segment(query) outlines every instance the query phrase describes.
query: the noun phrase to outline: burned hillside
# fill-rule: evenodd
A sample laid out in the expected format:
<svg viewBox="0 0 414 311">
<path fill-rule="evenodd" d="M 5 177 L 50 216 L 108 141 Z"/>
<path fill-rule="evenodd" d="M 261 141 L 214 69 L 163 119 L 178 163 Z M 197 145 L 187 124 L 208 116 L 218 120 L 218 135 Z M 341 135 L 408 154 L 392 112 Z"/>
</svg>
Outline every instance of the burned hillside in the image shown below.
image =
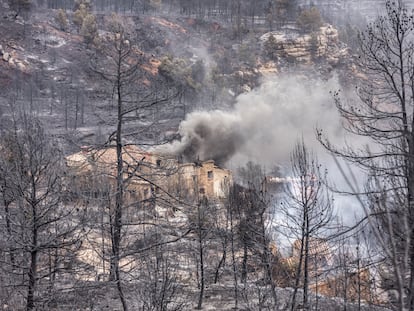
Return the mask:
<svg viewBox="0 0 414 311">
<path fill-rule="evenodd" d="M 234 1 L 130 0 L 0 0 L 0 291 L 3 310 L 213 310 L 365 310 L 412 309 L 414 288 L 410 275 L 414 260 L 410 197 L 413 192 L 412 107 L 413 17 L 400 1 L 388 1 L 380 10 L 377 1 L 283 0 Z M 372 22 L 379 11 L 386 16 Z M 405 49 L 397 49 L 395 35 Z"/>
</svg>

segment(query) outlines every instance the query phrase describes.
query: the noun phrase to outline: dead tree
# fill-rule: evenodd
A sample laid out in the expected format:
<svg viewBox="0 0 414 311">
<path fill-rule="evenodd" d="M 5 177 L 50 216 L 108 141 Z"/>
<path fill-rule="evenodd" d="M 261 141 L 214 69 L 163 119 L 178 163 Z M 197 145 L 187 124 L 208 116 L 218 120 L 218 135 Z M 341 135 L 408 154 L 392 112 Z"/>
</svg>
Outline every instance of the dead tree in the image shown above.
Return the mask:
<svg viewBox="0 0 414 311">
<path fill-rule="evenodd" d="M 414 310 L 414 134 L 413 130 L 414 120 L 413 110 L 414 106 L 414 75 L 413 14 L 406 9 L 402 1 L 386 1 L 385 15 L 379 17 L 360 34 L 360 70 L 363 74 L 358 87 L 359 100 L 354 102 L 342 100 L 337 93 L 335 98 L 337 108 L 343 119 L 344 126 L 351 134 L 364 137 L 369 140 L 369 145 L 364 148 L 352 147 L 341 148 L 333 145 L 319 132 L 320 141 L 330 152 L 361 168 L 369 176 L 365 190 L 358 189 L 353 181 L 349 182 L 351 192 L 357 196 L 363 206 L 387 261 L 394 275 L 394 288 L 398 293 L 398 300 L 395 306 L 399 310 Z"/>
<path fill-rule="evenodd" d="M 215 209 L 214 203 L 209 202 L 207 198 L 201 190 L 200 192 L 200 186 L 198 178 L 193 179 L 193 186 L 195 206 L 188 206 L 192 210 L 187 211 L 188 217 L 188 224 L 194 246 L 194 250 L 196 268 L 197 286 L 199 290 L 196 309 L 202 309 L 204 297 L 204 293 L 207 283 L 207 278 L 206 271 L 210 263 L 207 259 L 207 256 L 209 244 L 213 238 L 213 231 L 215 228 L 210 224 L 216 222 L 214 218 L 217 212 Z"/>
<path fill-rule="evenodd" d="M 6 251 L 11 259 L 2 262 L 2 266 L 16 284 L 10 284 L 14 286 L 25 286 L 25 310 L 34 310 L 39 307 L 41 302 L 49 296 L 50 287 L 45 287 L 45 280 L 53 281 L 61 269 L 60 265 L 80 240 L 78 221 L 80 214 L 79 210 L 74 207 L 64 206 L 62 199 L 65 191 L 64 184 L 64 167 L 61 154 L 55 143 L 44 131 L 43 127 L 34 117 L 23 114 L 19 119 L 14 119 L 14 126 L 2 133 L 2 140 L 0 144 L 0 160 L 2 168 L 0 174 L 1 189 L 4 206 Z M 54 255 L 53 264 L 47 267 L 50 257 Z M 23 279 L 16 278 L 19 274 Z"/>
<path fill-rule="evenodd" d="M 276 293 L 276 284 L 273 278 L 273 254 L 271 253 L 269 245 L 271 241 L 269 228 L 272 221 L 270 209 L 270 203 L 264 185 L 264 172 L 260 166 L 249 161 L 246 166 L 239 169 L 239 174 L 241 178 L 242 186 L 235 186 L 230 192 L 229 204 L 230 202 L 229 213 L 234 233 L 238 239 L 238 243 L 242 249 L 242 254 L 240 278 L 241 283 L 247 284 L 250 275 L 249 266 L 256 266 L 256 272 L 255 277 L 259 277 L 260 281 L 256 279 L 255 281 L 260 283 L 257 289 L 259 294 L 259 300 L 254 302 L 255 308 L 264 309 L 268 304 L 276 306 L 278 301 Z M 254 301 L 248 302 L 251 294 L 247 286 L 244 287 L 243 297 L 248 304 Z"/>
<path fill-rule="evenodd" d="M 286 221 L 285 228 L 288 228 L 286 233 L 290 236 L 296 238 L 298 242 L 298 263 L 296 269 L 294 291 L 292 297 L 291 311 L 295 310 L 296 306 L 296 297 L 298 288 L 301 284 L 303 291 L 303 306 L 305 310 L 310 310 L 309 296 L 310 272 L 313 270 L 311 264 L 312 256 L 310 250 L 311 247 L 315 248 L 319 246 L 318 241 L 332 218 L 332 205 L 331 200 L 326 188 L 326 177 L 324 173 L 320 172 L 320 166 L 306 146 L 304 141 L 297 143 L 291 155 L 292 175 L 292 182 L 286 187 L 287 199 L 281 205 L 283 214 Z"/>
<path fill-rule="evenodd" d="M 148 311 L 161 311 L 165 310 L 178 311 L 185 310 L 188 306 L 185 295 L 184 289 L 177 276 L 177 270 L 180 264 L 176 259 L 179 257 L 183 249 L 177 249 L 180 243 L 174 243 L 174 245 L 163 245 L 157 245 L 150 251 L 140 254 L 140 260 L 143 264 L 144 269 L 141 269 L 139 278 L 141 283 L 138 289 L 142 307 L 139 310 Z M 158 241 L 162 240 L 162 233 L 153 232 L 154 236 Z M 148 241 L 150 246 L 155 242 Z M 158 229 L 155 227 L 155 231 Z"/>
<path fill-rule="evenodd" d="M 152 112 L 153 108 L 170 100 L 170 94 L 161 94 L 148 86 L 147 73 L 144 67 L 146 60 L 144 53 L 132 42 L 133 38 L 128 31 L 128 27 L 122 22 L 120 17 L 115 16 L 112 21 L 110 33 L 92 60 L 91 65 L 92 71 L 101 77 L 107 90 L 112 90 L 111 98 L 116 102 L 115 130 L 110 136 L 105 147 L 116 147 L 115 201 L 110 214 L 111 253 L 110 260 L 110 280 L 115 282 L 124 311 L 128 309 L 121 285 L 119 262 L 122 256 L 121 252 L 122 234 L 124 222 L 123 211 L 125 203 L 125 195 L 126 185 L 130 179 L 127 173 L 127 165 L 123 159 L 125 143 L 124 137 L 133 138 L 142 133 L 142 129 L 138 132 L 125 129 L 127 123 L 139 119 L 141 113 Z"/>
</svg>

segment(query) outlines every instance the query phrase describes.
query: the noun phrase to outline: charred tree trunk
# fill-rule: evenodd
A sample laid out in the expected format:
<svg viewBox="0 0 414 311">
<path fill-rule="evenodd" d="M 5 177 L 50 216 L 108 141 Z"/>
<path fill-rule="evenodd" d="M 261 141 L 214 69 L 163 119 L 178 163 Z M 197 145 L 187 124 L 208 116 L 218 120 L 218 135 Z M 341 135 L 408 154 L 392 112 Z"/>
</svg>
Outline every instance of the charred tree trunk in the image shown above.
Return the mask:
<svg viewBox="0 0 414 311">
<path fill-rule="evenodd" d="M 302 226 L 303 224 L 302 234 L 300 242 L 301 246 L 300 244 L 299 260 L 297 268 L 296 267 L 295 284 L 294 289 L 292 297 L 291 311 L 295 311 L 296 301 L 296 297 L 299 286 L 301 276 L 302 272 L 302 267 L 304 248 L 304 244 L 305 236 L 304 231 L 305 219 L 303 219 L 303 221 Z"/>
<path fill-rule="evenodd" d="M 8 186 L 5 180 L 4 179 L 2 190 L 3 202 L 5 213 L 6 231 L 10 239 L 12 236 L 11 219 L 10 210 L 10 206 L 11 202 L 7 197 L 6 191 L 7 191 Z M 10 262 L 13 268 L 14 268 L 15 265 L 14 252 L 10 246 L 9 249 Z"/>
<path fill-rule="evenodd" d="M 28 274 L 28 289 L 26 305 L 26 311 L 34 310 L 35 307 L 34 298 L 36 286 L 37 268 L 37 261 L 38 251 L 37 246 L 38 242 L 38 224 L 37 205 L 36 190 L 37 192 L 36 182 L 34 179 L 34 176 L 31 177 L 31 196 L 30 200 L 31 208 L 31 214 L 30 216 L 32 219 L 30 254 L 30 264 Z"/>
<path fill-rule="evenodd" d="M 228 213 L 227 211 L 228 216 L 230 219 L 230 235 L 232 262 L 232 267 L 234 286 L 234 292 L 235 304 L 234 309 L 237 310 L 238 308 L 238 295 L 239 297 L 238 288 L 237 267 L 235 252 L 235 235 L 234 228 L 233 213 L 233 209 L 232 202 L 230 202 L 228 208 Z M 233 195 L 235 194 L 230 194 Z"/>
<path fill-rule="evenodd" d="M 268 240 L 266 236 L 265 219 L 264 214 L 265 210 L 264 208 L 262 213 L 260 217 L 262 234 L 263 252 L 264 265 L 267 282 L 270 286 L 273 303 L 274 307 L 278 306 L 277 305 L 277 300 L 276 287 L 272 274 L 271 257 L 271 253 L 268 246 Z"/>
<path fill-rule="evenodd" d="M 117 118 L 116 141 L 117 169 L 115 204 L 111 226 L 111 230 L 112 250 L 110 268 L 110 280 L 115 281 L 119 295 L 124 311 L 128 310 L 122 287 L 119 267 L 122 224 L 122 214 L 124 194 L 124 167 L 122 151 L 123 149 L 122 135 L 123 115 L 122 83 L 121 78 L 121 69 L 122 51 L 120 48 L 118 51 L 119 54 L 117 66 L 117 78 L 116 82 L 117 92 Z"/>
<path fill-rule="evenodd" d="M 225 239 L 223 242 L 223 252 L 220 260 L 215 272 L 214 283 L 215 284 L 219 281 L 220 271 L 221 268 L 225 266 L 227 254 L 227 236 L 223 239 Z"/>
<path fill-rule="evenodd" d="M 243 255 L 242 266 L 241 277 L 241 281 L 244 285 L 246 283 L 247 279 L 247 269 L 248 251 L 247 242 L 245 241 L 243 241 Z"/>
<path fill-rule="evenodd" d="M 305 217 L 306 221 L 305 226 L 306 235 L 305 233 L 304 259 L 304 266 L 303 293 L 303 302 L 304 310 L 308 310 L 310 309 L 308 296 L 309 278 L 309 218 L 307 214 L 307 211 L 305 211 Z"/>
<path fill-rule="evenodd" d="M 410 277 L 408 293 L 408 298 L 409 310 L 412 311 L 414 310 L 414 224 L 414 162 L 414 133 L 411 129 L 409 145 L 408 169 L 409 169 L 407 182 L 408 184 L 408 222 L 411 226 L 411 230 L 408 234 L 409 244 L 409 263 Z M 413 119 L 412 130 L 414 127 L 414 116 Z"/>
<path fill-rule="evenodd" d="M 201 214 L 201 204 L 200 202 L 197 206 L 198 236 L 198 244 L 199 260 L 200 278 L 199 282 L 200 286 L 200 290 L 198 300 L 197 309 L 202 309 L 202 305 L 203 301 L 205 285 L 205 277 L 204 272 L 205 274 L 204 259 L 204 253 L 203 236 L 204 234 L 203 229 L 204 223 L 203 225 L 203 220 Z"/>
</svg>

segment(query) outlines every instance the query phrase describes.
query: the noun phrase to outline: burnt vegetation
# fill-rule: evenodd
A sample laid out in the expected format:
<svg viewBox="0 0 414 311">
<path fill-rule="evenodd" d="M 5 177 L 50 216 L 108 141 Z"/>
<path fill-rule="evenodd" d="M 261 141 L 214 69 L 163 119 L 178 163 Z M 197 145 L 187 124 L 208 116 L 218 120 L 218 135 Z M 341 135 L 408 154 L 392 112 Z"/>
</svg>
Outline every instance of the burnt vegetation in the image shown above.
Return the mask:
<svg viewBox="0 0 414 311">
<path fill-rule="evenodd" d="M 371 2 L 362 0 L 357 10 L 338 1 L 247 0 L 0 0 L 0 245 L 0 303 L 2 310 L 204 310 L 414 310 L 414 137 L 413 132 L 414 60 L 414 15 L 404 2 L 387 0 L 378 18 Z M 297 84 L 291 88 L 304 98 L 306 115 L 287 115 L 296 108 L 296 96 L 283 93 L 283 80 Z M 333 85 L 342 88 L 322 90 L 334 94 L 330 103 L 315 103 L 313 94 Z M 325 112 L 336 111 L 332 120 L 317 120 L 310 130 L 300 125 Z M 300 140 L 290 142 L 292 123 Z M 266 118 L 284 110 L 287 118 Z M 324 124 L 331 126 L 333 133 L 324 131 Z M 349 140 L 342 145 L 337 142 L 345 136 Z M 292 150 L 279 151 L 289 145 Z"/>
</svg>

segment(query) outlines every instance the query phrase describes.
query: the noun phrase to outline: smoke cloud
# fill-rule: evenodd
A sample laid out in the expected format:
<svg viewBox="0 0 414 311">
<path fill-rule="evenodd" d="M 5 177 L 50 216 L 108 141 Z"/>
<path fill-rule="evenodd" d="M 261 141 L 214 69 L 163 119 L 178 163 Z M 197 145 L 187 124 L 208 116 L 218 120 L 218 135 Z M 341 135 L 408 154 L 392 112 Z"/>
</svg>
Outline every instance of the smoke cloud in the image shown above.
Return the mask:
<svg viewBox="0 0 414 311">
<path fill-rule="evenodd" d="M 206 160 L 212 159 L 219 164 L 224 165 L 236 152 L 238 148 L 244 144 L 245 140 L 244 130 L 239 116 L 230 112 L 217 110 L 208 112 L 195 112 L 189 115 L 180 125 L 180 133 L 182 137 L 181 142 L 175 142 L 170 146 L 174 149 L 173 153 L 182 155 L 185 161 Z"/>
<path fill-rule="evenodd" d="M 263 82 L 261 86 L 251 92 L 243 94 L 237 97 L 236 103 L 232 110 L 224 110 L 201 111 L 190 113 L 180 124 L 179 132 L 181 139 L 163 147 L 162 153 L 181 155 L 184 161 L 205 160 L 213 159 L 219 165 L 235 170 L 250 161 L 260 164 L 267 173 L 277 166 L 282 167 L 282 174 L 290 175 L 290 155 L 296 142 L 303 138 L 308 147 L 318 158 L 319 163 L 328 171 L 328 179 L 334 186 L 344 191 L 350 191 L 349 187 L 329 153 L 319 143 L 316 138 L 316 128 L 321 128 L 335 146 L 344 146 L 345 140 L 348 145 L 360 146 L 368 142 L 363 138 L 349 135 L 343 130 L 340 117 L 335 106 L 333 98 L 330 92 L 341 89 L 339 82 L 335 76 L 327 80 L 315 79 L 293 74 L 289 76 L 275 77 Z M 337 212 L 345 223 L 353 223 L 356 216 L 362 213 L 360 204 L 348 196 L 338 196 L 335 199 Z M 353 166 L 353 172 L 362 186 L 365 177 L 364 172 Z M 340 93 L 352 101 L 352 94 Z"/>
<path fill-rule="evenodd" d="M 188 114 L 185 120 L 180 123 L 179 133 L 182 139 L 164 147 L 159 151 L 171 154 L 181 155 L 184 161 L 205 160 L 213 159 L 218 164 L 232 167 L 241 165 L 249 160 L 268 166 L 284 163 L 289 160 L 289 155 L 298 139 L 303 138 L 308 145 L 313 148 L 320 148 L 315 136 L 315 127 L 321 127 L 335 141 L 343 138 L 339 116 L 330 92 L 340 89 L 338 79 L 334 77 L 328 80 L 314 79 L 297 75 L 274 77 L 263 82 L 261 86 L 251 92 L 238 96 L 236 103 L 232 110 L 225 111 L 221 110 L 199 111 Z"/>
</svg>

